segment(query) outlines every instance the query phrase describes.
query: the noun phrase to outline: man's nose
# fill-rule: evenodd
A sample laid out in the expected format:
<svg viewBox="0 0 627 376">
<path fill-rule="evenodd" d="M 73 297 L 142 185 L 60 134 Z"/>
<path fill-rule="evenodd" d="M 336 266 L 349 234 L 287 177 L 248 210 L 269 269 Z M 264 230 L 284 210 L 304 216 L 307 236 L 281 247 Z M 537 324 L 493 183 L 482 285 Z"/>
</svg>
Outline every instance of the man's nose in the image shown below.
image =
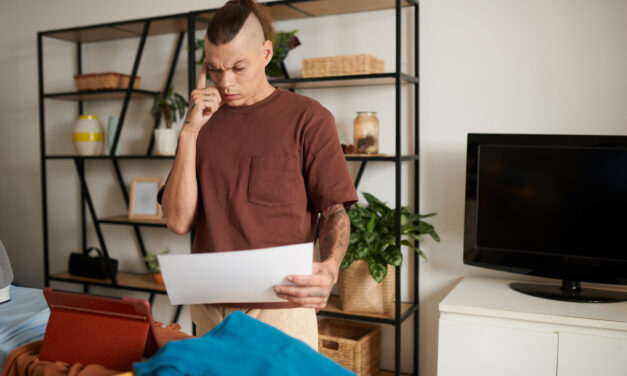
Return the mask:
<svg viewBox="0 0 627 376">
<path fill-rule="evenodd" d="M 234 85 L 234 81 L 235 77 L 233 71 L 229 69 L 226 69 L 221 76 L 220 85 L 221 87 L 226 88 L 232 87 Z"/>
</svg>

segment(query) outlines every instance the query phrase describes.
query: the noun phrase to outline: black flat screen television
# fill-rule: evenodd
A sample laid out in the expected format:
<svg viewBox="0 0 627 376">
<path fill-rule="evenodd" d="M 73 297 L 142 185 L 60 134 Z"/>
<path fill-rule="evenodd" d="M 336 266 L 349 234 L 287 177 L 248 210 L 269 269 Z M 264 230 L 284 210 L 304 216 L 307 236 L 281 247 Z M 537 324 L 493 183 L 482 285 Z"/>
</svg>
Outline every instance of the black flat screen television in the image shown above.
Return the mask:
<svg viewBox="0 0 627 376">
<path fill-rule="evenodd" d="M 463 259 L 465 264 L 529 275 L 561 279 L 561 286 L 524 283 L 512 283 L 511 287 L 527 294 L 561 300 L 592 302 L 627 301 L 627 292 L 610 289 L 582 289 L 580 282 L 627 285 L 627 136 L 488 134 L 469 134 L 467 146 L 464 250 Z"/>
</svg>

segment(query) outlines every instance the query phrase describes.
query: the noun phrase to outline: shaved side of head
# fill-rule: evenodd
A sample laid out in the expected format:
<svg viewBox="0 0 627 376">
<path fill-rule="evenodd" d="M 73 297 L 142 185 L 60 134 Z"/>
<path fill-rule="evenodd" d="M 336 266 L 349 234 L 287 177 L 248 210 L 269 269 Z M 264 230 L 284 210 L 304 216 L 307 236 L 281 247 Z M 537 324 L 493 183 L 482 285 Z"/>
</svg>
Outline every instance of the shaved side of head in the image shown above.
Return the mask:
<svg viewBox="0 0 627 376">
<path fill-rule="evenodd" d="M 258 48 L 267 39 L 265 39 L 261 23 L 259 21 L 255 15 L 251 13 L 248 18 L 243 25 L 238 35 L 244 37 L 250 44 L 250 45 Z"/>
</svg>

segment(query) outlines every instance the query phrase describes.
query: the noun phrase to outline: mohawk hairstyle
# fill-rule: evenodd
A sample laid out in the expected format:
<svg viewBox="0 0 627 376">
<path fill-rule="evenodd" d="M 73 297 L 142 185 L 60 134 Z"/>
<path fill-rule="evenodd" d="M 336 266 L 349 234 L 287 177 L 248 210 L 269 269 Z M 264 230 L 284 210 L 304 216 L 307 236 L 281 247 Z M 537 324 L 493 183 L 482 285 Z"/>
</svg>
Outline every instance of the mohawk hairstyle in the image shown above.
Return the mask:
<svg viewBox="0 0 627 376">
<path fill-rule="evenodd" d="M 270 40 L 273 33 L 273 21 L 269 11 L 266 7 L 260 5 L 254 0 L 229 0 L 226 4 L 221 7 L 214 15 L 207 28 L 207 35 L 209 42 L 215 45 L 221 45 L 229 42 L 234 39 L 239 32 L 251 13 L 254 14 L 261 24 L 265 40 Z"/>
</svg>

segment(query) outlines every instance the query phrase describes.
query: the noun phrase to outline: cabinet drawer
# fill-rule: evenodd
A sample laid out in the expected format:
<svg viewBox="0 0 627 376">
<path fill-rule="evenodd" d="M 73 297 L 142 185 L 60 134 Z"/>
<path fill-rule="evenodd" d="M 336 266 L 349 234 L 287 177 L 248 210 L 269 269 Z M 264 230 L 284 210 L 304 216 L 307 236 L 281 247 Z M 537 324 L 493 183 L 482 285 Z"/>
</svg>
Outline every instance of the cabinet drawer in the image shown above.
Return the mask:
<svg viewBox="0 0 627 376">
<path fill-rule="evenodd" d="M 623 376 L 627 375 L 627 338 L 601 336 L 564 332 L 559 332 L 559 342 L 558 361 L 559 367 L 558 376 L 588 376 L 592 375 L 615 376 Z"/>
<path fill-rule="evenodd" d="M 483 376 L 530 376 L 555 376 L 557 372 L 557 347 L 558 337 L 557 333 L 526 330 L 469 322 L 440 319 L 439 324 L 438 369 L 438 376 L 478 375 Z"/>
</svg>

